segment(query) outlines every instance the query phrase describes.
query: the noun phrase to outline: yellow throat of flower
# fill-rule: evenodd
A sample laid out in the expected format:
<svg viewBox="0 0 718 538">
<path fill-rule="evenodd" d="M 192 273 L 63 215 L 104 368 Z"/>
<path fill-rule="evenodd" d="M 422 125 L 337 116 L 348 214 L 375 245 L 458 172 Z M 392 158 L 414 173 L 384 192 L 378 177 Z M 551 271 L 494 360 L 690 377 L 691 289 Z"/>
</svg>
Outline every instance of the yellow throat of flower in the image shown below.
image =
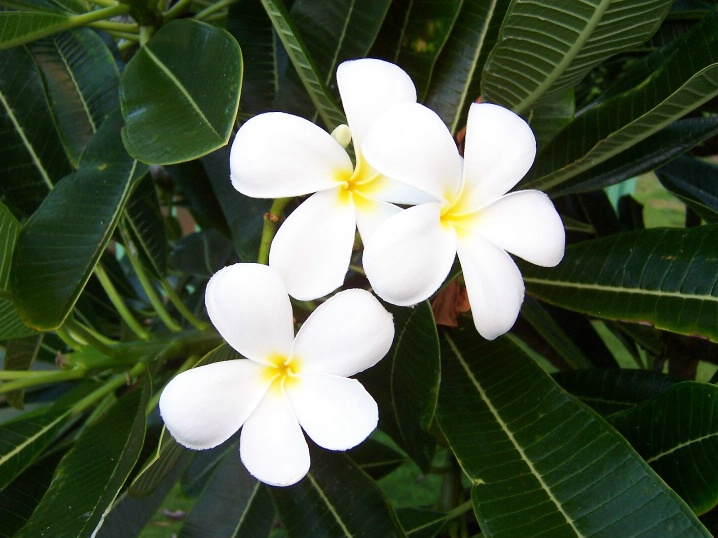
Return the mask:
<svg viewBox="0 0 718 538">
<path fill-rule="evenodd" d="M 270 390 L 282 391 L 287 385 L 299 382 L 298 375 L 301 369 L 301 363 L 299 359 L 295 358 L 288 358 L 283 355 L 275 354 L 269 358 L 272 364 L 265 366 L 263 374 L 270 383 Z"/>
<path fill-rule="evenodd" d="M 374 198 L 374 195 L 381 189 L 380 182 L 382 176 L 368 164 L 360 153 L 357 157 L 357 164 L 352 172 L 344 171 L 338 172 L 336 176 L 337 181 L 341 184 L 339 191 L 340 202 L 347 203 L 352 199 L 357 206 Z"/>
<path fill-rule="evenodd" d="M 460 236 L 468 232 L 472 224 L 479 218 L 480 210 L 472 210 L 466 207 L 466 201 L 462 196 L 462 192 L 455 196 L 445 196 L 446 201 L 442 207 L 440 215 L 440 221 L 443 226 L 447 226 L 453 227 L 457 234 Z"/>
</svg>

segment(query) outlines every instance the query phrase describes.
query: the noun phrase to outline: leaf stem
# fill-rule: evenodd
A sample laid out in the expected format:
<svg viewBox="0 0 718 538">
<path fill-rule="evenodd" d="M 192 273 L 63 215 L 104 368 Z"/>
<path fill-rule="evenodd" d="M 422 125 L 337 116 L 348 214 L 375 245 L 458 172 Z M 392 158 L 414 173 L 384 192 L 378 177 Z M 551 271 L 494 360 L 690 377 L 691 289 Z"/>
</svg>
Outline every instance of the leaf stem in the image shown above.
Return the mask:
<svg viewBox="0 0 718 538">
<path fill-rule="evenodd" d="M 258 263 L 263 264 L 268 264 L 269 251 L 271 243 L 278 227 L 283 210 L 292 198 L 276 198 L 273 202 L 269 212 L 264 215 L 264 221 L 258 257 Z"/>
<path fill-rule="evenodd" d="M 192 325 L 197 329 L 201 331 L 205 330 L 209 325 L 208 323 L 200 320 L 189 310 L 170 283 L 163 277 L 160 282 L 169 300 L 181 315 Z"/>
<path fill-rule="evenodd" d="M 86 375 L 87 370 L 81 367 L 78 367 L 67 370 L 61 370 L 45 372 L 41 371 L 19 372 L 13 372 L 16 374 L 33 374 L 21 376 L 19 375 L 12 380 L 0 385 L 0 394 L 37 385 L 82 378 Z M 9 371 L 3 371 L 4 374 Z"/>
<path fill-rule="evenodd" d="M 81 413 L 101 399 L 115 390 L 124 384 L 129 384 L 133 378 L 135 378 L 142 374 L 147 368 L 147 361 L 140 361 L 130 370 L 121 374 L 117 374 L 108 380 L 104 385 L 77 402 L 72 406 L 71 414 L 75 416 Z"/>
<path fill-rule="evenodd" d="M 163 14 L 163 18 L 166 23 L 181 15 L 185 10 L 185 9 L 191 5 L 193 0 L 179 0 L 176 4 Z"/>
<path fill-rule="evenodd" d="M 139 26 L 135 23 L 125 23 L 102 20 L 104 21 L 99 21 L 89 24 L 93 28 L 109 32 L 119 32 L 125 34 L 138 34 Z"/>
<path fill-rule="evenodd" d="M 105 292 L 120 316 L 125 321 L 132 332 L 139 338 L 143 340 L 149 340 L 151 335 L 135 318 L 123 301 L 101 264 L 95 266 L 95 274 L 100 282 Z"/>
<path fill-rule="evenodd" d="M 118 351 L 107 344 L 117 343 L 107 339 L 97 333 L 92 329 L 77 321 L 72 318 L 68 318 L 63 325 L 63 328 L 67 329 L 76 340 L 79 339 L 92 346 L 99 351 L 109 356 L 114 357 Z"/>
<path fill-rule="evenodd" d="M 211 5 L 195 14 L 194 17 L 197 20 L 205 20 L 208 16 L 213 14 L 229 6 L 238 0 L 219 0 L 219 1 Z"/>
<path fill-rule="evenodd" d="M 118 3 L 113 0 L 90 0 L 91 3 L 101 7 L 110 7 L 118 5 Z"/>
</svg>

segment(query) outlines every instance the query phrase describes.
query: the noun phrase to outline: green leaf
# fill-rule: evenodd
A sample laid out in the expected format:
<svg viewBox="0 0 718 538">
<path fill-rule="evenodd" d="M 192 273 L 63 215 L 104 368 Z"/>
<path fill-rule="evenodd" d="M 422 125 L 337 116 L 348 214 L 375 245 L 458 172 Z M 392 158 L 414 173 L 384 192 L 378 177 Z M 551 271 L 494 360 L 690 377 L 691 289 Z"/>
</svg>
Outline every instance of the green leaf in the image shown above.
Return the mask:
<svg viewBox="0 0 718 538">
<path fill-rule="evenodd" d="M 132 190 L 147 168 L 128 156 L 120 141 L 121 116 L 118 111 L 104 122 L 85 152 L 78 171 L 60 182 L 26 224 L 20 234 L 13 262 L 12 289 L 21 316 L 28 325 L 43 330 L 56 329 L 62 325 L 81 293 L 111 236 Z"/>
<path fill-rule="evenodd" d="M 498 36 L 499 30 L 510 1 L 506 0 L 464 0 L 460 11 L 448 40 L 436 64 L 425 101 L 426 105 L 439 115 L 454 135 L 465 124 L 470 104 L 478 98 L 481 92 L 480 88 L 481 74 L 488 55 Z"/>
<path fill-rule="evenodd" d="M 178 443 L 164 430 L 156 451 L 148 458 L 140 472 L 136 476 L 128 489 L 128 493 L 133 497 L 138 498 L 145 497 L 153 493 L 160 482 L 177 467 L 186 466 L 192 453 L 187 449 Z"/>
<path fill-rule="evenodd" d="M 549 3 L 538 3 L 528 0 L 514 0 L 506 15 L 498 41 L 486 63 L 483 82 L 483 96 L 489 101 L 503 105 L 522 115 L 541 99 L 570 88 L 580 82 L 589 70 L 611 56 L 642 44 L 657 30 L 672 2 L 668 0 L 591 0 L 580 2 L 573 0 L 556 0 Z"/>
<path fill-rule="evenodd" d="M 579 116 L 556 137 L 535 163 L 530 176 L 521 185 L 526 188 L 551 189 L 615 156 L 662 129 L 718 94 L 718 8 L 702 19 L 650 76 L 633 88 L 590 108 Z"/>
<path fill-rule="evenodd" d="M 208 230 L 192 233 L 175 242 L 174 247 L 170 255 L 169 260 L 173 268 L 188 274 L 208 278 L 227 265 L 232 253 L 232 243 L 224 236 L 212 228 Z"/>
<path fill-rule="evenodd" d="M 119 82 L 119 73 L 111 53 L 100 37 L 89 29 L 80 29 L 66 32 L 32 43 L 27 47 L 42 73 L 51 108 L 60 137 L 66 150 L 67 155 L 73 166 L 77 167 L 82 153 L 99 126 L 108 114 L 118 107 L 119 102 L 117 94 Z"/>
<path fill-rule="evenodd" d="M 167 243 L 168 239 L 152 175 L 148 174 L 139 182 L 129 199 L 125 210 L 124 217 L 132 244 L 125 246 L 133 249 L 139 255 L 144 267 L 150 270 L 155 277 L 163 277 L 167 270 L 168 247 Z"/>
<path fill-rule="evenodd" d="M 701 335 L 713 341 L 718 341 L 718 327 L 715 322 L 718 317 L 718 244 L 715 240 L 718 226 L 708 225 L 689 229 L 651 229 L 614 235 L 569 246 L 562 262 L 556 268 L 546 269 L 521 262 L 521 268 L 528 292 L 547 302 L 572 310 L 608 319 L 650 323 L 657 328 L 688 335 Z"/>
<path fill-rule="evenodd" d="M 685 500 L 695 513 L 703 514 L 718 504 L 718 470 L 714 464 L 718 455 L 718 386 L 687 381 L 676 384 L 664 393 L 637 407 L 609 417 L 609 421 L 630 443 L 672 489 Z"/>
<path fill-rule="evenodd" d="M 24 46 L 0 52 L 0 193 L 4 198 L 4 202 L 20 215 L 27 216 L 38 207 L 55 182 L 71 171 L 61 141 L 53 125 L 53 120 L 46 97 L 42 78 L 37 66 Z"/>
<path fill-rule="evenodd" d="M 708 223 L 718 223 L 718 166 L 708 161 L 687 157 L 683 157 L 672 162 L 656 171 L 656 175 L 664 187 L 683 201 L 697 213 Z"/>
<path fill-rule="evenodd" d="M 382 30 L 387 40 L 395 41 L 385 56 L 403 68 L 411 77 L 416 87 L 419 102 L 424 101 L 438 59 L 444 48 L 457 20 L 462 4 L 461 0 L 451 0 L 439 2 L 432 0 L 416 0 L 408 2 L 394 2 L 387 17 L 387 21 Z"/>
<path fill-rule="evenodd" d="M 573 88 L 556 93 L 542 101 L 532 108 L 527 120 L 533 131 L 536 138 L 537 148 L 539 152 L 565 127 L 573 120 L 575 113 L 575 102 Z"/>
<path fill-rule="evenodd" d="M 437 416 L 442 431 L 472 485 L 472 499 L 479 524 L 486 537 L 579 536 L 711 536 L 678 496 L 666 486 L 620 436 L 594 413 L 561 390 L 532 360 L 506 339 L 489 342 L 483 340 L 470 327 L 444 334 L 442 346 L 442 379 Z"/>
<path fill-rule="evenodd" d="M 39 456 L 46 449 L 69 419 L 71 412 L 67 409 L 53 409 L 45 407 L 24 415 L 18 419 L 0 426 L 0 491 L 6 486 Z"/>
<path fill-rule="evenodd" d="M 346 123 L 346 118 L 334 101 L 327 89 L 320 72 L 308 53 L 307 48 L 298 32 L 294 23 L 281 0 L 261 0 L 263 5 L 287 53 L 292 64 L 296 70 L 304 87 L 309 95 L 326 127 L 331 131 L 339 125 Z"/>
<path fill-rule="evenodd" d="M 346 453 L 365 472 L 374 479 L 377 480 L 387 475 L 396 469 L 406 461 L 406 456 L 393 448 L 371 438 L 369 438 Z"/>
<path fill-rule="evenodd" d="M 438 535 L 443 528 L 447 521 L 447 514 L 434 510 L 422 508 L 410 508 L 408 507 L 397 510 L 398 516 L 407 536 L 411 538 L 432 538 Z"/>
<path fill-rule="evenodd" d="M 22 322 L 8 290 L 14 249 L 21 227 L 18 221 L 4 205 L 0 202 L 0 340 L 25 337 L 36 334 Z"/>
<path fill-rule="evenodd" d="M 101 525 L 125 480 L 136 463 L 144 440 L 146 421 L 145 414 L 150 391 L 149 380 L 145 378 L 140 387 L 119 399 L 96 421 L 87 426 L 81 433 L 73 447 L 61 461 L 49 488 L 28 522 L 16 536 L 20 538 L 34 538 L 41 535 L 50 527 L 54 537 L 76 538 L 94 536 Z"/>
<path fill-rule="evenodd" d="M 591 369 L 560 372 L 552 374 L 553 379 L 565 390 L 604 416 L 634 408 L 638 405 L 665 392 L 677 383 L 679 379 L 659 372 L 643 370 L 611 369 Z"/>
<path fill-rule="evenodd" d="M 390 435 L 395 442 L 414 459 L 423 470 L 427 471 L 433 458 L 435 441 L 433 436 L 428 433 L 435 411 L 440 375 L 440 361 L 438 336 L 432 312 L 427 300 L 412 308 L 388 307 L 394 318 L 395 336 L 393 346 L 381 362 L 358 377 L 377 400 L 380 408 L 380 429 Z"/>
<path fill-rule="evenodd" d="M 342 454 L 323 450 L 311 450 L 312 467 L 307 476 L 294 486 L 270 489 L 277 510 L 289 538 L 328 537 L 380 536 L 388 538 L 405 535 L 396 516 L 378 485 L 358 468 L 349 458 Z"/>
<path fill-rule="evenodd" d="M 231 446 L 217 465 L 181 529 L 179 538 L 207 538 L 260 537 L 269 535 L 275 516 L 275 510 L 267 488 L 248 473 L 240 461 L 236 446 Z"/>
<path fill-rule="evenodd" d="M 66 29 L 71 26 L 72 17 L 68 14 L 57 12 L 52 13 L 46 12 L 26 12 L 4 11 L 0 13 L 0 49 L 10 48 Z"/>
<path fill-rule="evenodd" d="M 638 143 L 597 165 L 549 190 L 554 197 L 577 192 L 584 192 L 606 187 L 640 175 L 653 170 L 708 139 L 718 134 L 718 117 L 703 117 L 701 118 L 686 118 L 678 120 Z"/>
<path fill-rule="evenodd" d="M 8 340 L 6 344 L 4 362 L 4 369 L 15 371 L 28 371 L 35 361 L 40 351 L 44 335 L 40 334 L 25 338 L 19 338 Z M 25 389 L 19 389 L 4 394 L 5 399 L 9 405 L 17 409 L 23 409 Z"/>
<path fill-rule="evenodd" d="M 190 19 L 172 21 L 162 27 L 133 57 L 126 66 L 120 82 L 120 97 L 125 125 L 122 135 L 127 151 L 138 160 L 149 163 L 168 164 L 190 160 L 206 154 L 226 144 L 230 137 L 238 107 L 242 76 L 242 58 L 239 46 L 231 35 L 222 29 Z"/>
</svg>

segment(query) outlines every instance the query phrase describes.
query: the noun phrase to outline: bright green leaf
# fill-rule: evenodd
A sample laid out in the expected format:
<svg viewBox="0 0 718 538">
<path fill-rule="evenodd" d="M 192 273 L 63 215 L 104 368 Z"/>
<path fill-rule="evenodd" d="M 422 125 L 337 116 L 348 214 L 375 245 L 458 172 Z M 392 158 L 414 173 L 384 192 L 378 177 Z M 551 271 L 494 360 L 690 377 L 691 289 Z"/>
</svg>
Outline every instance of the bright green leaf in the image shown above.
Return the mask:
<svg viewBox="0 0 718 538">
<path fill-rule="evenodd" d="M 664 484 L 620 436 L 593 412 L 565 393 L 532 360 L 506 339 L 486 342 L 470 327 L 445 333 L 442 348 L 442 379 L 437 416 L 442 431 L 472 485 L 472 498 L 478 521 L 485 536 L 493 538 L 547 536 L 711 536 L 678 496 Z"/>
<path fill-rule="evenodd" d="M 120 84 L 120 97 L 125 125 L 122 135 L 127 151 L 137 159 L 147 163 L 168 164 L 195 159 L 228 143 L 238 108 L 242 76 L 242 59 L 239 46 L 232 36 L 222 29 L 189 19 L 172 22 L 164 26 L 133 57 L 124 69 Z"/>
<path fill-rule="evenodd" d="M 16 536 L 20 538 L 36 538 L 50 528 L 54 537 L 80 538 L 94 536 L 100 527 L 118 493 L 137 461 L 144 439 L 146 424 L 146 409 L 150 391 L 148 378 L 140 386 L 114 403 L 101 417 L 83 430 L 72 448 L 61 461 L 49 488 L 28 522 Z"/>
<path fill-rule="evenodd" d="M 609 421 L 630 443 L 672 489 L 678 493 L 697 514 L 705 513 L 718 504 L 718 468 L 714 465 L 718 454 L 718 387 L 708 384 L 692 382 L 682 382 L 675 385 L 657 397 L 629 410 L 609 417 Z"/>
<path fill-rule="evenodd" d="M 86 150 L 77 172 L 63 179 L 28 221 L 20 234 L 13 262 L 12 289 L 20 314 L 29 325 L 44 330 L 54 329 L 62 325 L 81 293 L 111 236 L 132 190 L 148 168 L 128 156 L 120 140 L 121 115 L 117 112 L 104 122 Z"/>
<path fill-rule="evenodd" d="M 651 229 L 614 235 L 569 246 L 562 262 L 555 268 L 548 269 L 522 263 L 521 267 L 528 292 L 550 303 L 572 310 L 608 319 L 650 323 L 657 328 L 688 335 L 701 335 L 718 342 L 718 327 L 715 322 L 718 316 L 718 244 L 715 240 L 718 226 L 710 225 L 687 229 Z"/>
<path fill-rule="evenodd" d="M 572 87 L 580 81 L 591 68 L 613 55 L 633 48 L 643 43 L 657 30 L 672 2 L 668 0 L 588 0 L 580 2 L 573 0 L 555 0 L 549 3 L 540 3 L 530 0 L 514 0 L 504 20 L 498 42 L 485 65 L 482 95 L 489 101 L 509 107 L 519 114 L 527 113 L 532 106 L 543 98 Z"/>
</svg>

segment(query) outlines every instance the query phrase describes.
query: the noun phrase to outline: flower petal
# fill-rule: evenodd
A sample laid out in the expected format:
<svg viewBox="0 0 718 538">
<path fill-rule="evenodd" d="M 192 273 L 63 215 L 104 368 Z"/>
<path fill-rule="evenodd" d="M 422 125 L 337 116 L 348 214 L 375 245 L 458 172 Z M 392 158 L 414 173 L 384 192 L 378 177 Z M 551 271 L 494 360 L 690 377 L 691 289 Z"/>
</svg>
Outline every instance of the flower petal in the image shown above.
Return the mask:
<svg viewBox="0 0 718 538">
<path fill-rule="evenodd" d="M 269 256 L 269 265 L 280 272 L 289 294 L 299 300 L 311 300 L 328 294 L 343 284 L 350 261 L 356 228 L 355 208 L 351 199 L 342 199 L 338 188 L 314 194 L 293 211 L 278 231 L 272 243 Z"/>
<path fill-rule="evenodd" d="M 371 367 L 384 357 L 390 348 L 394 337 L 394 327 L 392 317 L 371 293 L 360 289 L 352 289 L 343 291 L 330 298 L 313 312 L 298 332 L 292 350 L 292 356 L 300 361 L 301 374 L 308 372 L 329 374 L 347 377 Z"/>
<path fill-rule="evenodd" d="M 218 331 L 231 347 L 249 359 L 265 364 L 274 364 L 267 358 L 274 354 L 286 355 L 291 348 L 294 336 L 292 307 L 280 274 L 275 270 L 265 265 L 241 263 L 226 267 L 215 273 L 208 283 L 205 292 L 205 302 L 210 319 Z"/>
<path fill-rule="evenodd" d="M 247 121 L 239 130 L 233 142 L 230 154 L 230 167 L 232 183 L 238 191 L 248 196 L 260 198 L 272 198 L 296 196 L 336 187 L 339 180 L 352 174 L 353 167 L 350 158 L 342 146 L 328 133 L 306 119 L 280 112 L 259 114 Z"/>
<path fill-rule="evenodd" d="M 458 244 L 458 253 L 466 286 L 475 326 L 480 334 L 488 340 L 492 340 L 510 330 L 519 314 L 524 295 L 524 284 L 517 266 L 506 252 L 480 236 L 471 235 L 462 237 Z"/>
<path fill-rule="evenodd" d="M 265 367 L 250 360 L 242 359 L 215 363 L 188 370 L 178 375 L 166 386 L 161 395 L 159 403 L 161 416 L 173 437 L 181 444 L 193 449 L 207 449 L 217 446 L 237 432 L 242 425 L 257 407 L 267 391 L 269 384 L 262 374 Z"/>
<path fill-rule="evenodd" d="M 383 299 L 395 305 L 404 306 L 415 304 L 431 296 L 441 285 L 451 269 L 456 253 L 456 233 L 452 227 L 444 226 L 440 223 L 440 204 L 431 203 L 412 207 L 388 219 L 368 238 L 363 255 L 363 263 L 366 274 L 376 294 Z"/>
<path fill-rule="evenodd" d="M 527 190 L 509 193 L 481 210 L 472 231 L 481 235 L 505 250 L 535 264 L 546 267 L 552 267 L 558 264 L 563 257 L 565 244 L 565 231 L 561 220 L 548 196 L 540 191 Z"/>
<path fill-rule="evenodd" d="M 390 203 L 381 201 L 368 199 L 355 195 L 356 217 L 358 229 L 364 243 L 367 240 L 376 228 L 388 218 L 400 212 L 401 208 Z"/>
<path fill-rule="evenodd" d="M 464 191 L 462 195 L 466 200 L 469 207 L 479 208 L 506 193 L 522 179 L 531 167 L 536 153 L 536 143 L 532 130 L 522 118 L 505 108 L 492 104 L 482 103 L 471 105 L 468 117 L 464 155 Z"/>
<path fill-rule="evenodd" d="M 255 411 L 244 424 L 240 438 L 240 457 L 248 472 L 261 481 L 272 486 L 289 486 L 301 480 L 310 468 L 310 457 L 306 441 L 289 402 L 282 392 L 270 390 Z"/>
<path fill-rule="evenodd" d="M 307 434 L 317 445 L 330 450 L 347 450 L 359 444 L 376 428 L 378 421 L 378 405 L 358 380 L 321 374 L 300 375 L 300 382 L 291 384 L 287 389 L 287 397 L 291 403 L 298 421 Z"/>
<path fill-rule="evenodd" d="M 416 102 L 416 91 L 413 83 L 408 74 L 395 64 L 376 59 L 366 58 L 357 60 L 343 62 L 337 69 L 337 82 L 343 105 L 351 131 L 356 153 L 360 153 L 363 139 L 368 128 L 378 115 L 392 105 L 403 102 Z"/>
<path fill-rule="evenodd" d="M 433 196 L 437 202 L 455 196 L 460 186 L 462 169 L 462 161 L 452 136 L 439 116 L 425 106 L 414 103 L 407 103 L 394 106 L 378 117 L 367 133 L 362 148 L 364 158 L 380 173 L 424 191 Z"/>
</svg>

